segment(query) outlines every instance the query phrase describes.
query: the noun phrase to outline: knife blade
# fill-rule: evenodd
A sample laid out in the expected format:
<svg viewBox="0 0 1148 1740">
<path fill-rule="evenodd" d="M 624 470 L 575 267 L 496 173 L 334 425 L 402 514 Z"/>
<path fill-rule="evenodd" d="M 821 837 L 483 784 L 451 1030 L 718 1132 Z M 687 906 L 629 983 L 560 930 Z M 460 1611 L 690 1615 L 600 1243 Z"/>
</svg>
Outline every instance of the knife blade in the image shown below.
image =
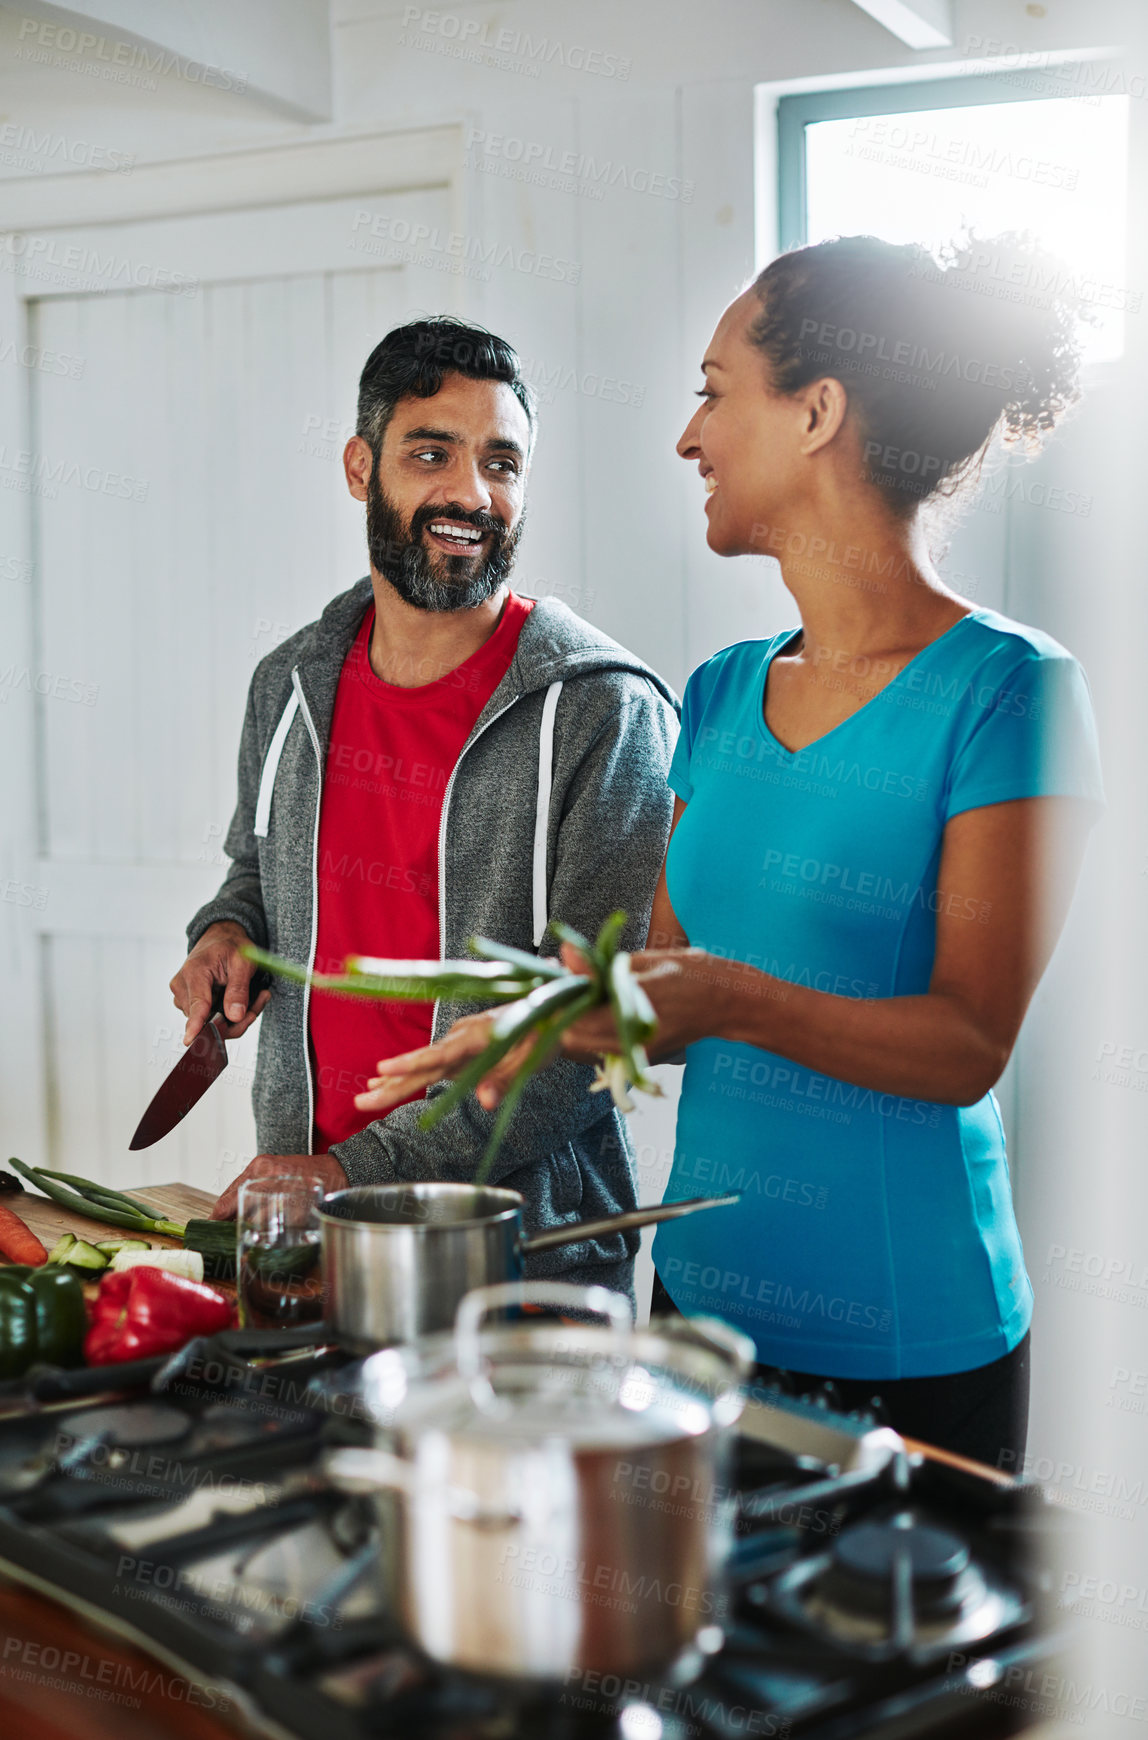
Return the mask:
<svg viewBox="0 0 1148 1740">
<path fill-rule="evenodd" d="M 226 986 L 218 984 L 214 987 L 210 1014 L 202 1029 L 169 1073 L 149 1103 L 129 1144 L 132 1151 L 151 1146 L 172 1130 L 187 1114 L 228 1065 L 226 1045 L 219 1026 Z M 249 989 L 249 1005 L 271 981 L 262 969 L 252 977 Z"/>
</svg>

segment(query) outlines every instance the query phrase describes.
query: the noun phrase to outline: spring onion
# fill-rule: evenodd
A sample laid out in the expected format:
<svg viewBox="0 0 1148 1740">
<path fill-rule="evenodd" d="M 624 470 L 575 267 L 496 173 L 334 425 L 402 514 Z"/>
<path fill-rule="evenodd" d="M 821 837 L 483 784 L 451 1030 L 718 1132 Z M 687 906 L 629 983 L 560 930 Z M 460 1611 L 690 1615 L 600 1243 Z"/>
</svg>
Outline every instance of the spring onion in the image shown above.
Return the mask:
<svg viewBox="0 0 1148 1740">
<path fill-rule="evenodd" d="M 45 1168 L 37 1168 L 41 1175 L 55 1179 L 74 1188 L 90 1200 L 105 1202 L 107 1206 L 138 1215 L 148 1219 L 154 1218 L 152 1209 L 147 1205 L 101 1184 L 95 1183 L 76 1175 Z"/>
<path fill-rule="evenodd" d="M 497 1009 L 484 1050 L 467 1064 L 443 1091 L 432 1094 L 419 1118 L 423 1128 L 431 1128 L 456 1108 L 512 1049 L 532 1036 L 534 1041 L 512 1079 L 496 1117 L 476 1181 L 486 1176 L 530 1078 L 551 1058 L 567 1028 L 589 1010 L 608 1003 L 617 1025 L 619 1052 L 605 1056 L 591 1091 L 609 1090 L 620 1110 L 633 1110 L 629 1086 L 656 1096 L 662 1091 L 650 1077 L 646 1047 L 658 1024 L 650 1000 L 632 973 L 629 955 L 617 947 L 627 916 L 618 910 L 605 920 L 594 943 L 564 924 L 551 922 L 555 936 L 578 950 L 586 971 L 574 973 L 561 964 L 478 936 L 469 940 L 473 958 L 441 961 L 408 961 L 349 955 L 342 975 L 319 974 L 253 946 L 243 948 L 244 955 L 265 970 L 320 991 L 390 1000 L 469 1002 Z"/>
<path fill-rule="evenodd" d="M 110 1206 L 99 1199 L 108 1193 L 98 1186 L 86 1185 L 85 1190 L 99 1192 L 96 1197 L 66 1188 L 47 1172 L 28 1165 L 12 1156 L 9 1162 L 18 1172 L 59 1205 L 90 1219 L 140 1232 L 148 1232 L 179 1238 L 184 1234 L 183 1226 L 150 1213 L 140 1206 L 131 1211 L 117 1206 Z"/>
</svg>

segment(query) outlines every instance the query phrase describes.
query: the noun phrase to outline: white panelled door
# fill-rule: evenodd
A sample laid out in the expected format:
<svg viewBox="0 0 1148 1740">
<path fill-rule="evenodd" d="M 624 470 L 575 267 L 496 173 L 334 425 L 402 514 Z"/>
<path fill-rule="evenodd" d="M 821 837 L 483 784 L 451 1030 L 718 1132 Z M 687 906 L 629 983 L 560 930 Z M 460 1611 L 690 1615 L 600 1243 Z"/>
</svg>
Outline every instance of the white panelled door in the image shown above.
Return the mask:
<svg viewBox="0 0 1148 1740">
<path fill-rule="evenodd" d="M 152 290 L 49 296 L 27 302 L 30 339 L 45 352 L 82 360 L 69 374 L 35 371 L 30 378 L 30 432 L 42 484 L 28 496 L 36 670 L 29 737 L 41 796 L 34 855 L 41 1068 L 18 1091 L 42 1098 L 43 1152 L 26 1157 L 121 1184 L 179 1179 L 217 1191 L 255 1151 L 249 1096 L 257 1033 L 231 1046 L 229 1069 L 173 1134 L 139 1156 L 126 1149 L 139 1115 L 182 1048 L 167 982 L 184 957 L 183 925 L 223 875 L 222 840 L 234 805 L 236 757 L 248 683 L 256 661 L 367 570 L 362 507 L 347 496 L 339 455 L 353 424 L 358 374 L 371 348 L 393 324 L 453 303 L 444 280 L 398 259 L 380 266 L 353 252 L 355 201 L 285 209 L 188 220 L 180 257 L 210 264 L 191 295 Z M 414 212 L 425 222 L 449 224 L 449 192 L 437 189 L 373 201 L 375 209 Z M 220 229 L 242 217 L 242 243 L 229 247 Z M 273 275 L 259 275 L 259 259 L 273 259 Z"/>
</svg>

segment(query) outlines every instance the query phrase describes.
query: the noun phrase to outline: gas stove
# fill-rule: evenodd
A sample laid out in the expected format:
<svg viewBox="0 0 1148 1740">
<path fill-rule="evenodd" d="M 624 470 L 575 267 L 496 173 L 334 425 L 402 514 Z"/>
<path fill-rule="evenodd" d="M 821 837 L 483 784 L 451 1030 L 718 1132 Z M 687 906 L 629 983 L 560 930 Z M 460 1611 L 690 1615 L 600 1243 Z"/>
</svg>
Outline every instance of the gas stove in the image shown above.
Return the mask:
<svg viewBox="0 0 1148 1740">
<path fill-rule="evenodd" d="M 199 1678 L 223 1683 L 266 1732 L 309 1740 L 721 1740 L 750 1735 L 836 1740 L 849 1736 L 1006 1735 L 1052 1712 L 1033 1693 L 1062 1651 L 1045 1567 L 1064 1519 L 1033 1488 L 1001 1484 L 910 1455 L 875 1418 L 836 1413 L 832 1395 L 798 1396 L 778 1387 L 751 1391 L 736 1448 L 737 1531 L 727 1612 L 705 1634 L 693 1679 L 660 1683 L 581 1673 L 545 1692 L 471 1678 L 436 1667 L 408 1645 L 382 1594 L 374 1513 L 367 1502 L 334 1491 L 321 1471 L 329 1447 L 370 1441 L 358 1363 L 329 1348 L 282 1353 L 282 1336 L 239 1353 L 226 1335 L 138 1369 L 117 1396 L 84 1393 L 97 1381 L 90 1372 L 0 1388 L 0 1574 L 36 1583 Z"/>
</svg>

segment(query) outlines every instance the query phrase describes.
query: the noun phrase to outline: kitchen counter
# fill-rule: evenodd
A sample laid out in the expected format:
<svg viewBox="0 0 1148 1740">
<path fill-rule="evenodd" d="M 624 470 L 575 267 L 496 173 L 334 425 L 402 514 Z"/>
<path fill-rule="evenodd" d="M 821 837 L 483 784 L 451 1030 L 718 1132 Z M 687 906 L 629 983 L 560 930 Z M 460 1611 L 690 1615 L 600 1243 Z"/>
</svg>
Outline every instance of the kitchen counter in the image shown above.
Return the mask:
<svg viewBox="0 0 1148 1740">
<path fill-rule="evenodd" d="M 193 1683 L 149 1655 L 116 1638 L 50 1597 L 0 1575 L 0 1732 L 13 1738 L 35 1735 L 36 1740 L 229 1740 L 268 1732 L 251 1726 L 233 1701 L 217 1686 Z"/>
</svg>

